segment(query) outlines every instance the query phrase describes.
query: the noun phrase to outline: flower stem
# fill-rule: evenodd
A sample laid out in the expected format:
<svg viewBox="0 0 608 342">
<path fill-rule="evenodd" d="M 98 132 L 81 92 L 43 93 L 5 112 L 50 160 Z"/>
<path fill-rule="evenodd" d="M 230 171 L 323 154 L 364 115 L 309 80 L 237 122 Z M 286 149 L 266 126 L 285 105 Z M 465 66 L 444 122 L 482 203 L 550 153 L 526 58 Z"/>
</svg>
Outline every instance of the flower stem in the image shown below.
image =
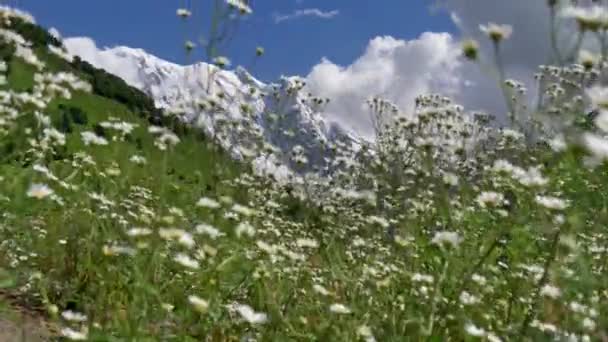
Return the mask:
<svg viewBox="0 0 608 342">
<path fill-rule="evenodd" d="M 561 233 L 561 229 L 558 228 L 553 237 L 551 244 L 549 257 L 547 258 L 545 262 L 542 276 L 534 292 L 534 297 L 531 309 L 527 313 L 520 329 L 519 336 L 520 340 L 526 335 L 528 327 L 535 313 L 539 298 L 541 289 L 548 281 L 550 268 L 557 256 L 558 245 L 560 238 Z"/>
</svg>

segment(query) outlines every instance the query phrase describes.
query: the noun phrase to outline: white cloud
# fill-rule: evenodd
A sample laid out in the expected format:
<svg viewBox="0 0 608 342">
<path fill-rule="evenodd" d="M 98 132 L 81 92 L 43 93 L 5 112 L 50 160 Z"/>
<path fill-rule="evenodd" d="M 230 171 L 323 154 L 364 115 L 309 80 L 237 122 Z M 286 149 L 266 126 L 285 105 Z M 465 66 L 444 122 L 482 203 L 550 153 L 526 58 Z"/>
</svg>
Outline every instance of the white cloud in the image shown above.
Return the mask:
<svg viewBox="0 0 608 342">
<path fill-rule="evenodd" d="M 475 63 L 467 62 L 459 58 L 461 37 L 472 37 L 481 42 L 481 55 L 487 65 L 493 66 L 494 61 L 493 48 L 489 40 L 479 31 L 479 25 L 493 22 L 512 25 L 515 29 L 512 37 L 501 45 L 501 52 L 507 78 L 512 78 L 524 83 L 530 91 L 530 99 L 535 96 L 536 87 L 533 75 L 538 65 L 550 63 L 549 18 L 546 1 L 514 0 L 487 0 L 481 1 L 459 0 L 442 0 L 443 6 L 452 20 L 462 31 L 456 35 L 445 33 L 424 33 L 419 38 L 408 41 L 390 37 L 379 37 L 372 39 L 363 55 L 348 65 L 340 66 L 326 59 L 312 68 L 308 77 L 309 89 L 317 95 L 332 98 L 327 114 L 330 119 L 366 135 L 372 132 L 365 100 L 371 96 L 380 95 L 394 102 L 407 112 L 411 112 L 415 96 L 425 93 L 435 92 L 450 96 L 469 110 L 484 110 L 496 116 L 501 123 L 505 121 L 506 106 L 496 79 L 487 69 Z M 567 29 L 560 40 L 562 44 L 568 42 L 569 34 Z"/>
<path fill-rule="evenodd" d="M 279 23 L 285 21 L 294 19 L 306 16 L 310 16 L 319 18 L 324 19 L 331 19 L 341 13 L 337 10 L 323 11 L 317 8 L 308 8 L 306 9 L 302 9 L 296 10 L 290 14 L 275 14 L 274 21 L 275 19 L 275 23 Z"/>
<path fill-rule="evenodd" d="M 361 134 L 368 135 L 372 134 L 368 111 L 365 101 L 372 96 L 380 96 L 389 99 L 405 110 L 412 108 L 415 97 L 423 93 L 438 92 L 446 94 L 453 94 L 464 85 L 461 76 L 462 63 L 458 58 L 459 51 L 457 43 L 450 34 L 426 32 L 417 39 L 406 41 L 387 36 L 372 39 L 363 55 L 348 66 L 340 66 L 326 59 L 312 69 L 307 78 L 310 90 L 317 95 L 332 99 L 326 113 L 331 119 Z"/>
<path fill-rule="evenodd" d="M 94 40 L 87 37 L 74 37 L 70 38 L 66 38 L 63 42 L 69 54 L 74 56 L 78 56 L 83 60 L 88 62 L 97 68 L 101 68 L 124 79 L 129 84 L 136 87 L 140 87 L 139 67 L 134 60 L 126 58 L 122 58 L 114 52 L 106 48 L 102 49 L 98 48 Z"/>
</svg>

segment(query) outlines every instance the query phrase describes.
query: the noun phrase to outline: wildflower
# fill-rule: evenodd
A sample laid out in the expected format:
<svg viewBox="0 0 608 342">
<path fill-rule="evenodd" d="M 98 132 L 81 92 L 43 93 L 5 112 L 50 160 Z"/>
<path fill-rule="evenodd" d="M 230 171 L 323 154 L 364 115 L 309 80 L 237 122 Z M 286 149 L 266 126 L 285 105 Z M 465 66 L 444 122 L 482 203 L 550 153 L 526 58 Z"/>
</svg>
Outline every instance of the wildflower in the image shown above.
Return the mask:
<svg viewBox="0 0 608 342">
<path fill-rule="evenodd" d="M 436 244 L 442 247 L 446 245 L 450 245 L 455 248 L 459 247 L 458 246 L 462 241 L 462 237 L 456 232 L 440 231 L 442 232 L 437 232 L 431 241 L 431 243 Z"/>
<path fill-rule="evenodd" d="M 411 280 L 415 282 L 420 282 L 433 283 L 434 281 L 434 280 L 433 276 L 424 274 L 416 273 L 412 275 Z"/>
<path fill-rule="evenodd" d="M 585 329 L 589 331 L 591 331 L 595 330 L 596 326 L 596 322 L 589 318 L 590 317 L 585 317 L 583 320 L 582 324 Z"/>
<path fill-rule="evenodd" d="M 548 323 L 544 323 L 537 320 L 535 320 L 529 325 L 532 327 L 538 328 L 540 330 L 544 332 L 558 333 L 558 329 L 554 324 Z"/>
<path fill-rule="evenodd" d="M 557 210 L 563 210 L 567 208 L 568 207 L 568 203 L 562 199 L 556 197 L 548 196 L 542 196 L 538 195 L 535 199 L 537 203 L 543 206 L 548 209 Z"/>
<path fill-rule="evenodd" d="M 465 57 L 470 60 L 476 60 L 478 56 L 479 49 L 479 45 L 476 40 L 468 39 L 462 42 L 462 52 Z"/>
<path fill-rule="evenodd" d="M 169 303 L 162 303 L 161 306 L 165 311 L 169 312 L 173 311 L 174 307 L 175 306 Z"/>
<path fill-rule="evenodd" d="M 411 244 L 411 238 L 405 238 L 399 235 L 396 235 L 394 238 L 395 243 L 396 243 L 400 246 L 405 247 Z"/>
<path fill-rule="evenodd" d="M 136 155 L 134 155 L 130 157 L 129 161 L 130 161 L 135 164 L 141 165 L 145 165 L 147 162 L 146 158 L 142 156 Z"/>
<path fill-rule="evenodd" d="M 173 146 L 177 145 L 180 141 L 180 138 L 175 134 L 171 132 L 166 132 L 161 135 L 155 140 L 155 145 L 161 150 L 166 150 L 167 146 Z"/>
<path fill-rule="evenodd" d="M 388 228 L 390 224 L 389 223 L 386 219 L 383 218 L 378 216 L 372 215 L 367 218 L 368 223 L 377 224 L 384 228 Z"/>
<path fill-rule="evenodd" d="M 608 109 L 608 87 L 595 86 L 586 90 L 586 94 L 590 99 L 593 106 L 602 109 Z"/>
<path fill-rule="evenodd" d="M 195 43 L 189 40 L 184 43 L 185 50 L 190 51 L 194 49 L 196 45 L 195 44 Z"/>
<path fill-rule="evenodd" d="M 324 296 L 328 296 L 330 293 L 326 288 L 318 284 L 314 284 L 313 286 L 313 290 L 318 293 Z"/>
<path fill-rule="evenodd" d="M 59 57 L 69 62 L 73 62 L 73 56 L 68 53 L 61 48 L 49 44 L 47 47 L 49 51 L 50 52 Z"/>
<path fill-rule="evenodd" d="M 45 184 L 42 184 L 36 183 L 31 185 L 27 192 L 27 197 L 32 197 L 38 199 L 42 199 L 47 197 L 53 194 L 55 192 Z"/>
<path fill-rule="evenodd" d="M 88 131 L 83 131 L 85 132 L 81 132 L 81 137 L 85 145 L 92 145 L 90 144 L 97 145 L 106 145 L 109 143 L 108 142 L 105 138 L 97 136 L 95 133 Z"/>
<path fill-rule="evenodd" d="M 372 331 L 370 327 L 366 325 L 362 325 L 357 328 L 357 334 L 363 338 L 364 338 L 366 342 L 372 342 L 376 340 L 373 335 Z"/>
<path fill-rule="evenodd" d="M 463 291 L 460 295 L 459 299 L 462 304 L 465 305 L 471 305 L 475 304 L 479 302 L 479 298 L 465 291 Z"/>
<path fill-rule="evenodd" d="M 258 47 L 260 46 L 256 47 L 256 56 L 260 57 L 261 56 L 265 53 L 265 51 L 263 47 Z"/>
<path fill-rule="evenodd" d="M 476 327 L 474 324 L 470 323 L 469 323 L 465 325 L 465 329 L 466 333 L 472 336 L 478 337 L 482 337 L 486 335 L 486 333 L 484 329 Z"/>
<path fill-rule="evenodd" d="M 203 207 L 207 208 L 214 209 L 220 208 L 220 203 L 212 199 L 205 197 L 201 197 L 203 198 L 200 198 L 196 205 L 200 207 Z"/>
<path fill-rule="evenodd" d="M 88 338 L 88 332 L 85 326 L 84 330 L 78 331 L 68 327 L 64 327 L 66 328 L 62 328 L 60 332 L 62 336 L 70 340 L 76 340 L 74 341 L 83 340 L 87 340 Z"/>
<path fill-rule="evenodd" d="M 502 340 L 496 335 L 494 333 L 488 332 L 486 336 L 486 339 L 490 342 L 502 342 Z"/>
<path fill-rule="evenodd" d="M 603 131 L 608 133 L 608 110 L 602 109 L 599 113 L 595 120 L 595 125 Z"/>
<path fill-rule="evenodd" d="M 452 173 L 446 172 L 443 176 L 443 180 L 446 185 L 455 186 L 457 186 L 459 182 L 458 176 Z"/>
<path fill-rule="evenodd" d="M 194 247 L 196 243 L 194 240 L 194 239 L 191 234 L 187 233 L 184 233 L 179 237 L 178 242 L 179 243 L 184 246 L 189 248 L 193 248 Z"/>
<path fill-rule="evenodd" d="M 43 129 L 44 139 L 52 142 L 57 144 L 58 145 L 62 146 L 66 144 L 66 139 L 64 134 L 60 132 L 53 128 L 47 128 Z"/>
<path fill-rule="evenodd" d="M 21 45 L 16 45 L 14 55 L 21 58 L 27 63 L 32 65 L 36 67 L 40 70 L 44 68 L 44 63 L 40 61 L 38 57 L 31 48 Z"/>
<path fill-rule="evenodd" d="M 239 239 L 242 235 L 246 235 L 252 238 L 255 234 L 255 229 L 252 225 L 245 221 L 238 224 L 235 231 L 237 236 Z"/>
<path fill-rule="evenodd" d="M 541 295 L 555 299 L 559 297 L 561 293 L 560 289 L 554 286 L 547 284 L 541 288 L 540 295 L 541 293 Z"/>
<path fill-rule="evenodd" d="M 486 25 L 480 25 L 480 30 L 486 34 L 494 43 L 498 43 L 501 41 L 510 37 L 512 33 L 512 27 L 509 25 L 499 25 L 494 23 L 490 23 Z"/>
<path fill-rule="evenodd" d="M 232 211 L 244 216 L 249 216 L 253 215 L 254 212 L 255 211 L 245 206 L 238 204 L 234 204 L 232 208 Z"/>
<path fill-rule="evenodd" d="M 193 14 L 188 9 L 182 8 L 178 8 L 176 12 L 177 16 L 178 16 L 184 19 L 188 18 Z"/>
<path fill-rule="evenodd" d="M 68 310 L 62 312 L 61 316 L 66 320 L 72 322 L 84 322 L 88 319 L 86 315 L 74 311 Z"/>
<path fill-rule="evenodd" d="M 531 167 L 527 171 L 519 168 L 514 170 L 512 177 L 519 181 L 522 185 L 530 187 L 537 186 L 543 186 L 548 184 L 549 180 L 543 177 L 538 167 Z"/>
<path fill-rule="evenodd" d="M 271 255 L 276 253 L 276 248 L 274 245 L 270 245 L 263 241 L 258 240 L 256 243 L 257 247 L 261 250 Z"/>
<path fill-rule="evenodd" d="M 515 130 L 509 129 L 503 129 L 502 132 L 503 136 L 508 139 L 515 141 L 522 139 L 524 136 L 522 133 Z"/>
<path fill-rule="evenodd" d="M 242 0 L 226 0 L 227 4 L 231 7 L 237 9 L 242 14 L 250 14 L 252 13 L 252 9 Z"/>
<path fill-rule="evenodd" d="M 261 324 L 266 323 L 268 319 L 266 314 L 264 313 L 255 312 L 249 305 L 238 304 L 233 306 L 233 307 L 240 315 L 244 320 L 251 324 Z"/>
<path fill-rule="evenodd" d="M 217 249 L 207 244 L 204 244 L 201 250 L 204 255 L 209 255 L 207 256 L 214 257 L 216 254 L 217 256 Z"/>
<path fill-rule="evenodd" d="M 227 235 L 216 228 L 210 225 L 206 224 L 200 224 L 195 227 L 197 233 L 206 235 L 210 237 L 210 238 L 214 240 L 218 238 L 219 237 L 221 237 Z"/>
<path fill-rule="evenodd" d="M 36 22 L 33 16 L 27 12 L 14 8 L 4 5 L 0 5 L 0 16 L 3 16 L 7 18 L 14 17 L 18 18 L 27 23 L 36 24 Z"/>
<path fill-rule="evenodd" d="M 567 145 L 563 135 L 557 135 L 557 136 L 549 140 L 548 143 L 552 150 L 556 152 L 560 152 L 565 150 L 567 147 Z"/>
<path fill-rule="evenodd" d="M 319 245 L 317 241 L 313 239 L 309 239 L 301 238 L 296 240 L 296 244 L 300 247 L 315 248 L 317 248 Z"/>
<path fill-rule="evenodd" d="M 110 176 L 119 176 L 121 173 L 120 169 L 118 167 L 114 166 L 106 169 L 106 173 Z"/>
<path fill-rule="evenodd" d="M 580 7 L 570 6 L 563 9 L 560 14 L 564 17 L 569 18 L 573 18 L 577 23 L 581 31 L 590 31 L 595 32 L 608 26 L 608 11 L 602 6 L 596 5 L 589 7 Z"/>
<path fill-rule="evenodd" d="M 152 230 L 147 228 L 133 228 L 127 231 L 127 235 L 133 237 L 142 236 L 146 236 L 152 234 Z"/>
<path fill-rule="evenodd" d="M 476 201 L 483 209 L 487 206 L 496 206 L 502 204 L 504 201 L 504 195 L 500 193 L 490 191 L 488 192 L 483 192 L 478 195 L 476 199 Z"/>
<path fill-rule="evenodd" d="M 229 67 L 231 64 L 230 60 L 226 57 L 222 56 L 220 56 L 213 59 L 213 63 L 220 68 L 222 68 Z"/>
<path fill-rule="evenodd" d="M 48 178 L 53 180 L 58 181 L 58 178 L 52 174 L 52 172 L 45 166 L 39 164 L 35 164 L 32 168 L 34 170 L 43 174 Z"/>
<path fill-rule="evenodd" d="M 185 267 L 192 269 L 198 269 L 199 267 L 199 262 L 185 254 L 181 253 L 179 253 L 174 257 L 174 261 L 175 261 Z"/>
<path fill-rule="evenodd" d="M 189 297 L 188 295 L 188 302 L 193 306 L 195 310 L 199 311 L 200 313 L 204 313 L 208 310 L 209 306 L 209 303 L 205 300 L 199 297 L 194 295 L 190 295 Z"/>
<path fill-rule="evenodd" d="M 583 143 L 592 154 L 597 158 L 601 160 L 608 159 L 608 140 L 602 138 L 596 135 L 589 133 L 583 134 Z"/>
<path fill-rule="evenodd" d="M 579 53 L 578 58 L 578 62 L 588 71 L 590 71 L 596 64 L 597 66 L 600 61 L 600 57 L 595 54 L 594 54 L 587 50 L 581 50 Z"/>
<path fill-rule="evenodd" d="M 353 312 L 349 309 L 349 308 L 342 304 L 336 303 L 333 304 L 329 306 L 331 307 L 329 308 L 330 312 L 338 314 L 349 314 Z"/>
<path fill-rule="evenodd" d="M 102 248 L 104 255 L 108 256 L 125 255 L 135 255 L 136 251 L 133 248 L 121 246 L 107 246 L 107 245 Z"/>
<path fill-rule="evenodd" d="M 189 234 L 185 231 L 181 229 L 173 228 L 160 228 L 158 232 L 160 237 L 166 240 L 178 240 L 182 238 L 182 236 Z"/>
<path fill-rule="evenodd" d="M 485 277 L 478 274 L 473 274 L 471 277 L 472 280 L 478 284 L 483 286 L 484 285 L 486 284 L 487 280 Z"/>
</svg>

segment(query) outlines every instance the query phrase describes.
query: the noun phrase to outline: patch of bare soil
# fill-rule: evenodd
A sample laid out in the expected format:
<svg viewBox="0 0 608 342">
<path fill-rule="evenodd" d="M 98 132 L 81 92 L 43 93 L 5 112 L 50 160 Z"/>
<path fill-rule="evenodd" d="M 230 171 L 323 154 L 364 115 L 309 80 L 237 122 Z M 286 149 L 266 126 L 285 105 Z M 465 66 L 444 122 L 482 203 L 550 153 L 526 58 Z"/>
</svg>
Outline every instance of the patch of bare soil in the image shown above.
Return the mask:
<svg viewBox="0 0 608 342">
<path fill-rule="evenodd" d="M 0 293 L 0 342 L 42 342 L 51 341 L 51 333 L 42 315 L 34 310 L 30 310 L 21 305 L 10 296 Z"/>
</svg>

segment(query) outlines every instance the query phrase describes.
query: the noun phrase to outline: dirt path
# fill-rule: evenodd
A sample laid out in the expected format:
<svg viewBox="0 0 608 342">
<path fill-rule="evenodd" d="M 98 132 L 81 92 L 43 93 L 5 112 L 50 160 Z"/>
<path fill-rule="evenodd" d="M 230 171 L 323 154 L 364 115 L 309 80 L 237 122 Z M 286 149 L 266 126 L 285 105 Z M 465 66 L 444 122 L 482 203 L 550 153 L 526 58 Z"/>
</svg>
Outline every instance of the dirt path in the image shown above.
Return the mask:
<svg viewBox="0 0 608 342">
<path fill-rule="evenodd" d="M 45 325 L 43 320 L 34 314 L 23 312 L 14 306 L 10 304 L 0 296 L 0 342 L 41 342 L 50 341 L 50 334 Z"/>
<path fill-rule="evenodd" d="M 39 342 L 50 341 L 50 336 L 41 325 L 40 323 L 30 319 L 20 320 L 22 321 L 11 319 L 5 319 L 0 317 L 0 342 Z"/>
</svg>

